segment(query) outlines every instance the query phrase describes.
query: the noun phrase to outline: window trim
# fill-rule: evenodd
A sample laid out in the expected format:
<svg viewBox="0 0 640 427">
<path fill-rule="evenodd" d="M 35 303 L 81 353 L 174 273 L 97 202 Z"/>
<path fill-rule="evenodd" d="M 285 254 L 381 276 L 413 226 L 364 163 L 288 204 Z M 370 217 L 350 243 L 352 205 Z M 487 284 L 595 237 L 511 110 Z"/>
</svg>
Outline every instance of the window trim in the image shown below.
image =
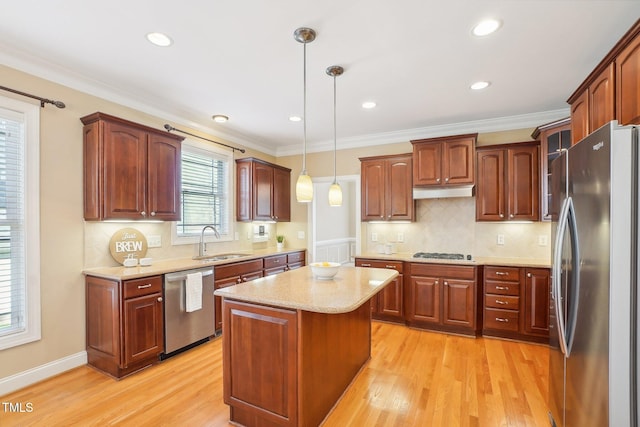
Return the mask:
<svg viewBox="0 0 640 427">
<path fill-rule="evenodd" d="M 234 173 L 233 153 L 227 151 L 219 148 L 212 145 L 190 139 L 185 139 L 182 143 L 183 150 L 187 146 L 187 151 L 200 152 L 204 152 L 221 157 L 225 158 L 228 163 L 227 173 L 228 191 L 229 195 L 228 200 L 227 213 L 229 220 L 229 231 L 227 235 L 221 235 L 220 240 L 209 234 L 205 235 L 205 242 L 226 242 L 235 240 L 235 220 L 234 216 L 235 196 L 233 179 Z M 171 245 L 178 245 L 197 244 L 200 240 L 200 236 L 179 236 L 177 232 L 177 225 L 178 221 L 171 222 Z"/>
<path fill-rule="evenodd" d="M 14 113 L 24 121 L 25 161 L 24 187 L 25 191 L 25 261 L 25 288 L 26 299 L 25 310 L 26 318 L 24 331 L 0 337 L 0 350 L 18 346 L 41 339 L 40 263 L 40 166 L 40 106 L 24 102 L 11 98 L 0 96 L 0 108 Z"/>
</svg>

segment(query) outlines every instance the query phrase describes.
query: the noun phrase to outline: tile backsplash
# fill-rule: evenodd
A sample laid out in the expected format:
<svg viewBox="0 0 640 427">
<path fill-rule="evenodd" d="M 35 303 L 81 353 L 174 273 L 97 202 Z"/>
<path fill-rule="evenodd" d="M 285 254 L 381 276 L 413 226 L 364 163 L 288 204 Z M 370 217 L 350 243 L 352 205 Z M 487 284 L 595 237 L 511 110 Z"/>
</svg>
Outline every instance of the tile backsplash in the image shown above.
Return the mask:
<svg viewBox="0 0 640 427">
<path fill-rule="evenodd" d="M 547 222 L 521 223 L 507 222 L 475 222 L 475 197 L 461 197 L 459 198 L 426 199 L 416 200 L 416 223 L 366 223 L 363 227 L 363 251 L 368 252 L 378 252 L 385 243 L 392 243 L 397 252 L 443 252 L 469 254 L 475 257 L 529 258 L 544 260 L 549 260 L 551 255 L 551 224 Z M 504 236 L 504 244 L 498 245 L 498 235 Z M 372 236 L 377 237 L 377 241 L 372 241 Z"/>
</svg>

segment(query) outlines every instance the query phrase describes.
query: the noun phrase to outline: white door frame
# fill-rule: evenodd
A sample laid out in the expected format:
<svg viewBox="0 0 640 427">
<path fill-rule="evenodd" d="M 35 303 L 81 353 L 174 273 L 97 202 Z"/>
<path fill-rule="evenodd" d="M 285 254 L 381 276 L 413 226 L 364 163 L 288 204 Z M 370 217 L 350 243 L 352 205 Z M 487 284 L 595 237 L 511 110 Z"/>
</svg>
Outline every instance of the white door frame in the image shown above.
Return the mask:
<svg viewBox="0 0 640 427">
<path fill-rule="evenodd" d="M 307 250 L 309 259 L 307 260 L 307 264 L 315 261 L 316 243 L 317 239 L 316 232 L 316 210 L 318 197 L 327 197 L 327 195 L 318 195 L 316 183 L 324 183 L 333 182 L 334 176 L 326 177 L 315 177 L 311 179 L 314 185 L 314 196 L 311 203 L 311 208 L 307 210 L 308 214 L 307 226 L 307 234 L 309 238 Z M 356 233 L 356 237 L 355 252 L 352 256 L 360 255 L 361 239 L 361 196 L 360 175 L 344 175 L 342 176 L 337 176 L 336 180 L 340 182 L 354 182 L 355 186 L 355 200 L 352 202 L 355 203 L 354 209 L 355 215 L 354 222 L 354 226 Z"/>
</svg>

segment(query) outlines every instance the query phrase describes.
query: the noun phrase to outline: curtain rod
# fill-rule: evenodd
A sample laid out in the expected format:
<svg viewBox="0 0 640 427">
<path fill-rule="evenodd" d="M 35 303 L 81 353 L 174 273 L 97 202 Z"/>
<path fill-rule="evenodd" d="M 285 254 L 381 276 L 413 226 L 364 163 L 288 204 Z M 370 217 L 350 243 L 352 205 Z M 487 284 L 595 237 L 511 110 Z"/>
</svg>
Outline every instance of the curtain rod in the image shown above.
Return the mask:
<svg viewBox="0 0 640 427">
<path fill-rule="evenodd" d="M 45 107 L 45 103 L 49 103 L 54 105 L 59 108 L 64 108 L 66 107 L 64 103 L 60 101 L 55 101 L 44 98 L 13 89 L 4 86 L 0 86 L 0 89 L 21 95 L 27 97 L 35 99 L 40 101 L 41 108 Z"/>
<path fill-rule="evenodd" d="M 181 130 L 177 129 L 173 127 L 168 124 L 165 124 L 164 127 L 167 131 L 175 131 L 183 133 L 194 137 L 218 144 L 225 147 L 232 149 L 234 151 L 238 151 L 242 153 L 245 153 L 245 149 L 235 147 L 206 138 L 197 135 Z"/>
</svg>

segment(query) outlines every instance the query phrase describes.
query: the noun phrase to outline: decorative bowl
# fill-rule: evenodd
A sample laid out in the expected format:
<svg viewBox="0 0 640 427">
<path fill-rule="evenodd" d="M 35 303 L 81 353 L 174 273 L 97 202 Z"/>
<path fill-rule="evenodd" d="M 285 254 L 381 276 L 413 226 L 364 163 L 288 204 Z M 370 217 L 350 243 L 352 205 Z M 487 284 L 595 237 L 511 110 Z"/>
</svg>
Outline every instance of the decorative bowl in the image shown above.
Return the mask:
<svg viewBox="0 0 640 427">
<path fill-rule="evenodd" d="M 316 279 L 325 280 L 330 280 L 336 275 L 341 264 L 336 262 L 315 262 L 310 264 L 312 271 L 313 275 Z"/>
</svg>

